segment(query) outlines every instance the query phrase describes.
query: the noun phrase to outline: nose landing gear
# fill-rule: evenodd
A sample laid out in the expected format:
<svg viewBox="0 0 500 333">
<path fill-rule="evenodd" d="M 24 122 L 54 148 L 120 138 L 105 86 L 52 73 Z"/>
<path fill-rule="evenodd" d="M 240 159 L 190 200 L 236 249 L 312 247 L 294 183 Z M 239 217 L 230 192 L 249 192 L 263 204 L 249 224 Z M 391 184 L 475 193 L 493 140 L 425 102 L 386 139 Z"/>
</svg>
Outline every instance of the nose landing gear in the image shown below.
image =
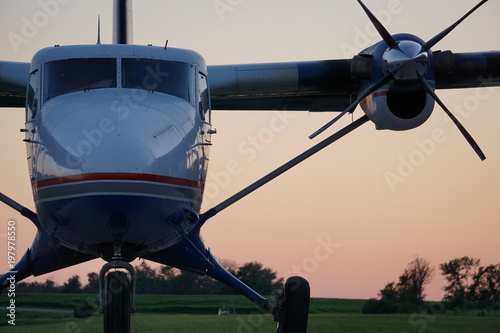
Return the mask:
<svg viewBox="0 0 500 333">
<path fill-rule="evenodd" d="M 104 333 L 126 333 L 130 332 L 130 314 L 135 312 L 135 302 L 136 274 L 135 269 L 127 262 L 121 260 L 120 251 L 115 248 L 115 254 L 110 262 L 104 265 L 101 270 L 99 276 L 100 302 L 100 311 L 103 315 L 104 329 Z"/>
</svg>

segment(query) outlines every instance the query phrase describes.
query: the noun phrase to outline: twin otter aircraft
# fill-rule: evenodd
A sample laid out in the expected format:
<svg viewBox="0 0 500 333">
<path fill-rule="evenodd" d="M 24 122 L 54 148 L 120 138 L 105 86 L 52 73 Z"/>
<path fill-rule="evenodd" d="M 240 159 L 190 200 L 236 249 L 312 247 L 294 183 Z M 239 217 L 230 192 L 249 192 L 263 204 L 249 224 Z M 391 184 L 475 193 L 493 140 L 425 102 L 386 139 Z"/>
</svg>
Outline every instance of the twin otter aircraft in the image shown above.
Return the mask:
<svg viewBox="0 0 500 333">
<path fill-rule="evenodd" d="M 104 315 L 104 332 L 129 332 L 135 297 L 135 270 L 129 263 L 138 257 L 211 277 L 237 290 L 262 309 L 273 315 L 279 332 L 306 332 L 309 306 L 309 285 L 303 278 L 293 277 L 287 280 L 282 295 L 272 302 L 244 284 L 222 267 L 200 238 L 200 227 L 219 212 L 368 121 L 374 122 L 377 128 L 389 130 L 408 130 L 422 125 L 430 116 L 436 102 L 449 115 L 481 160 L 485 157 L 478 145 L 435 93 L 436 89 L 500 86 L 500 52 L 456 53 L 450 51 L 432 52 L 432 48 L 466 18 L 488 1 L 482 1 L 461 19 L 429 41 L 407 34 L 391 35 L 362 2 L 357 0 L 381 36 L 382 41 L 366 49 L 352 59 L 207 67 L 203 58 L 194 51 L 164 47 L 131 45 L 132 9 L 130 0 L 115 0 L 113 45 L 57 46 L 46 48 L 35 54 L 31 63 L 0 62 L 0 107 L 26 107 L 25 139 L 36 213 L 2 194 L 0 200 L 32 221 L 39 228 L 32 246 L 14 268 L 0 279 L 3 288 L 32 275 L 37 276 L 97 258 L 106 261 L 100 273 L 101 310 Z M 274 110 L 340 111 L 338 116 L 310 136 L 315 137 L 347 113 L 352 113 L 359 103 L 365 115 L 220 204 L 201 214 L 200 210 L 207 173 L 212 133 L 211 110 Z"/>
</svg>

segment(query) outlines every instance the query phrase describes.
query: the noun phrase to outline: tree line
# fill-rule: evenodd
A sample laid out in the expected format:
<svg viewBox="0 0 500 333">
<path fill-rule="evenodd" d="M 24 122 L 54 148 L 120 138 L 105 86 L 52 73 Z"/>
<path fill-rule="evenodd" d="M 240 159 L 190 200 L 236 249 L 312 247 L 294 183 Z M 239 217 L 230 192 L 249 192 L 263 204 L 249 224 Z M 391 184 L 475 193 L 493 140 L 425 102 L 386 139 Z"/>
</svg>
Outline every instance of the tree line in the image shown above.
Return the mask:
<svg viewBox="0 0 500 333">
<path fill-rule="evenodd" d="M 152 267 L 143 259 L 139 264 L 135 266 L 137 282 L 136 287 L 136 293 L 141 294 L 199 295 L 206 295 L 237 294 L 233 289 L 207 276 L 201 276 L 187 271 L 183 271 L 167 266 L 156 268 Z M 260 262 L 249 262 L 239 266 L 232 261 L 222 260 L 223 266 L 234 275 L 246 284 L 263 295 L 270 295 L 275 291 L 283 288 L 283 278 L 277 278 L 277 273 L 269 268 L 265 268 Z M 22 282 L 18 283 L 16 287 L 17 292 L 50 293 L 58 292 L 65 293 L 99 293 L 99 274 L 95 272 L 87 273 L 87 282 L 84 286 L 79 275 L 71 276 L 63 285 L 59 285 L 49 278 L 44 282 L 34 282 L 30 283 Z"/>
<path fill-rule="evenodd" d="M 482 266 L 479 259 L 463 256 L 438 265 L 441 274 L 446 280 L 443 299 L 437 306 L 440 310 L 452 309 L 457 310 L 482 309 L 491 309 L 500 310 L 500 264 Z M 398 313 L 424 310 L 428 307 L 437 304 L 425 302 L 425 288 L 432 280 L 435 274 L 435 268 L 425 259 L 417 257 L 409 263 L 397 280 L 387 283 L 385 287 L 380 290 L 378 299 L 373 298 L 368 300 L 363 307 L 363 313 Z M 167 266 L 153 268 L 144 260 L 135 266 L 137 277 L 137 294 L 207 295 L 234 294 L 237 293 L 229 287 L 206 276 L 201 276 Z M 283 289 L 283 278 L 277 278 L 277 273 L 269 268 L 265 268 L 260 262 L 249 262 L 239 266 L 235 262 L 222 260 L 223 266 L 243 282 L 263 295 L 272 295 L 275 291 Z M 99 282 L 98 273 L 92 272 L 87 274 L 87 282 L 84 286 L 79 275 L 72 276 L 63 285 L 59 285 L 49 278 L 44 282 L 18 283 L 16 288 L 17 292 L 26 292 L 99 293 Z M 426 309 L 433 312 L 437 311 L 432 309 Z"/>
<path fill-rule="evenodd" d="M 434 312 L 438 310 L 443 311 L 447 309 L 457 310 L 486 309 L 500 310 L 500 263 L 496 265 L 481 266 L 480 259 L 465 256 L 448 261 L 438 266 L 447 283 L 444 289 L 444 294 L 441 304 L 424 304 L 425 295 L 424 291 L 425 286 L 429 284 L 434 276 L 435 270 L 427 260 L 417 257 L 407 265 L 397 282 L 389 282 L 379 293 L 380 299 L 373 298 L 368 300 L 363 307 L 363 313 L 397 313 L 424 310 L 426 306 L 433 306 L 437 309 L 426 309 Z"/>
</svg>

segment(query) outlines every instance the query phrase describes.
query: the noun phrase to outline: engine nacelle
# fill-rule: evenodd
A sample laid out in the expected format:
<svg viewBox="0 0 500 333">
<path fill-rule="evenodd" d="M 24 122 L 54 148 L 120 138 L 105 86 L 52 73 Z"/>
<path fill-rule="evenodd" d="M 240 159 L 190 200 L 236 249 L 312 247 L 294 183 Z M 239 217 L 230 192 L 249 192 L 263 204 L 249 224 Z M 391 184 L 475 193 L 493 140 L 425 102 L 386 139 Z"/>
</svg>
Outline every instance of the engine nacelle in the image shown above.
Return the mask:
<svg viewBox="0 0 500 333">
<path fill-rule="evenodd" d="M 399 130 L 407 130 L 415 128 L 423 124 L 430 116 L 434 108 L 435 101 L 427 92 L 419 81 L 419 77 L 424 78 L 431 88 L 435 89 L 433 52 L 421 52 L 424 41 L 415 36 L 407 34 L 399 34 L 393 36 L 397 43 L 397 47 L 390 49 L 384 41 L 378 43 L 363 51 L 353 59 L 351 69 L 353 77 L 370 82 L 365 84 L 367 88 L 376 83 L 389 73 L 393 74 L 392 80 L 364 99 L 360 104 L 365 113 L 378 129 Z M 360 90 L 359 95 L 364 93 Z"/>
<path fill-rule="evenodd" d="M 360 103 L 363 110 L 370 120 L 375 123 L 377 129 L 386 129 L 399 131 L 413 129 L 423 124 L 430 116 L 434 108 L 434 99 L 418 84 L 414 84 L 406 86 L 395 82 L 391 82 L 375 92 Z M 434 82 L 428 82 L 433 87 L 435 86 Z"/>
</svg>

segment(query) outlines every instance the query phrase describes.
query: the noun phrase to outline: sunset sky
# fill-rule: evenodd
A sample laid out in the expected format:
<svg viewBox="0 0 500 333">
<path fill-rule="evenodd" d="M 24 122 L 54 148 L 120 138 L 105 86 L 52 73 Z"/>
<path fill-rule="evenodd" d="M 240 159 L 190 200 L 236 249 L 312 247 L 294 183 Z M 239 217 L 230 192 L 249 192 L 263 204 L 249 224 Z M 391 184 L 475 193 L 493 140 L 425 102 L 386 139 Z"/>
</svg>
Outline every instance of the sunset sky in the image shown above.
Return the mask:
<svg viewBox="0 0 500 333">
<path fill-rule="evenodd" d="M 437 268 L 438 264 L 466 255 L 480 258 L 483 265 L 500 263 L 500 88 L 437 92 L 480 145 L 488 159 L 482 162 L 440 108 L 436 107 L 429 121 L 417 129 L 404 132 L 377 131 L 372 123 L 367 124 L 213 218 L 201 229 L 206 244 L 218 258 L 233 260 L 240 264 L 250 261 L 258 261 L 277 271 L 279 276 L 300 274 L 309 280 L 313 297 L 358 298 L 375 297 L 386 283 L 396 279 L 407 264 L 417 255 L 427 259 Z M 163 46 L 169 40 L 169 46 L 195 50 L 204 56 L 208 65 L 301 61 L 351 58 L 362 49 L 380 41 L 356 0 L 232 0 L 134 0 L 134 44 Z M 211 118 L 218 133 L 214 135 L 205 202 L 202 211 L 208 209 L 305 150 L 327 134 L 311 142 L 308 136 L 336 115 L 300 112 L 281 114 L 270 112 L 217 112 Z M 97 39 L 97 17 L 101 14 L 101 42 L 111 43 L 112 0 L 66 0 L 16 1 L 0 0 L 0 60 L 30 62 L 36 50 L 53 45 L 94 44 Z M 474 0 L 395 0 L 387 1 L 366 0 L 365 4 L 378 15 L 391 33 L 411 33 L 428 40 L 454 22 L 478 2 Z M 24 109 L 0 109 L 0 191 L 34 210 L 23 141 Z M 499 1 L 489 1 L 433 49 L 460 52 L 500 50 Z M 6 271 L 6 244 L 7 220 L 14 218 L 18 223 L 17 255 L 19 260 L 35 236 L 35 226 L 7 206 L 0 205 L 0 271 Z M 99 270 L 104 262 L 98 260 L 42 276 L 37 280 L 54 279 L 60 284 L 76 273 L 85 281 L 87 272 Z M 21 35 L 25 23 L 44 18 L 23 44 L 13 45 L 9 40 L 9 32 Z M 436 277 L 427 290 L 428 299 L 440 300 L 444 283 L 437 271 Z M 326 132 L 331 133 L 350 122 L 352 117 L 347 116 Z M 269 137 L 271 123 L 282 122 L 283 126 Z M 237 162 L 238 172 L 226 177 L 228 166 Z M 255 154 L 243 154 L 241 146 L 253 149 Z M 392 184 L 387 179 L 396 175 L 400 181 Z M 362 111 L 358 108 L 353 117 L 361 117 Z"/>
</svg>

